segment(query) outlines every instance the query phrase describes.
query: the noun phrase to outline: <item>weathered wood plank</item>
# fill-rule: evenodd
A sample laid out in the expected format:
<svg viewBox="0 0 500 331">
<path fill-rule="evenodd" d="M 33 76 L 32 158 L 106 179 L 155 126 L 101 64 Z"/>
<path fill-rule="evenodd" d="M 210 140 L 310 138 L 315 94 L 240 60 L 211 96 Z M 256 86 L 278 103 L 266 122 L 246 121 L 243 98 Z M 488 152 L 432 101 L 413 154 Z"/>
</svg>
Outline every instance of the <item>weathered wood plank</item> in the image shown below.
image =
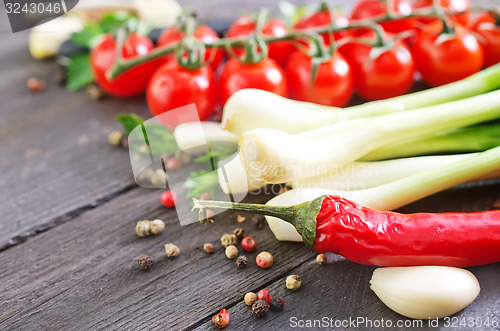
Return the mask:
<svg viewBox="0 0 500 331">
<path fill-rule="evenodd" d="M 324 317 L 345 318 L 351 316 L 365 316 L 374 319 L 383 317 L 396 321 L 398 317 L 386 308 L 370 293 L 367 283 L 373 268 L 358 265 L 339 259 L 324 268 L 314 265 L 314 254 L 299 243 L 281 243 L 275 240 L 269 229 L 255 230 L 247 220 L 242 226 L 259 242 L 259 250 L 269 250 L 277 261 L 272 268 L 265 270 L 258 268 L 253 261 L 257 253 L 247 254 L 251 263 L 246 269 L 238 270 L 233 262 L 226 259 L 219 243 L 220 235 L 237 227 L 238 223 L 226 215 L 219 216 L 215 224 L 205 227 L 198 224 L 180 227 L 175 214 L 160 207 L 157 191 L 138 188 L 125 194 L 69 222 L 54 228 L 0 254 L 0 280 L 0 329 L 47 329 L 57 327 L 76 329 L 190 328 L 194 326 L 209 328 L 208 318 L 222 308 L 227 306 L 233 315 L 231 329 L 252 329 L 266 325 L 271 329 L 286 326 L 291 315 L 312 318 Z M 493 202 L 490 197 L 499 190 L 499 185 L 456 193 L 449 191 L 433 196 L 406 208 L 406 212 L 452 210 L 463 210 L 464 200 L 468 200 L 471 210 L 490 209 Z M 281 314 L 274 314 L 262 321 L 255 321 L 240 301 L 246 291 L 255 291 L 268 285 L 287 300 L 287 310 Z M 500 309 L 498 301 L 498 264 L 473 269 L 483 285 L 483 292 L 476 302 L 460 316 L 489 316 Z M 150 238 L 138 238 L 134 232 L 135 222 L 140 219 L 162 217 L 167 223 L 166 233 Z M 283 290 L 283 278 L 290 273 L 298 273 L 304 276 L 304 289 L 292 295 Z M 151 272 L 140 272 L 135 265 L 135 258 L 143 253 L 152 254 L 157 264 Z M 169 242 L 177 244 L 181 250 L 181 256 L 169 261 L 164 255 L 162 245 Z M 218 249 L 214 255 L 207 255 L 202 249 L 203 242 L 213 242 Z"/>
<path fill-rule="evenodd" d="M 246 269 L 238 270 L 233 261 L 227 260 L 219 242 L 220 235 L 237 227 L 236 221 L 222 216 L 214 225 L 204 227 L 198 224 L 183 227 L 179 225 L 175 214 L 160 207 L 157 190 L 135 189 L 100 207 L 84 214 L 76 219 L 37 236 L 0 254 L 0 280 L 0 329 L 50 329 L 56 327 L 75 329 L 88 329 L 179 328 L 187 327 L 216 312 L 219 307 L 229 305 L 238 300 L 248 288 L 255 289 L 279 277 L 291 268 L 312 257 L 312 253 L 300 243 L 278 243 L 268 230 L 255 230 L 248 221 L 242 224 L 258 242 L 260 249 L 270 250 L 277 261 L 273 267 L 265 271 L 257 267 L 254 260 L 257 253 L 248 254 L 250 265 Z M 166 220 L 167 228 L 163 234 L 150 238 L 138 238 L 135 234 L 135 222 L 141 219 L 159 217 Z M 156 262 L 154 269 L 146 273 L 137 269 L 135 258 L 144 253 L 152 254 Z M 181 248 L 180 257 L 168 261 L 162 246 L 170 241 L 176 244 Z M 214 255 L 207 255 L 202 248 L 203 242 L 212 242 L 218 249 Z"/>
</svg>

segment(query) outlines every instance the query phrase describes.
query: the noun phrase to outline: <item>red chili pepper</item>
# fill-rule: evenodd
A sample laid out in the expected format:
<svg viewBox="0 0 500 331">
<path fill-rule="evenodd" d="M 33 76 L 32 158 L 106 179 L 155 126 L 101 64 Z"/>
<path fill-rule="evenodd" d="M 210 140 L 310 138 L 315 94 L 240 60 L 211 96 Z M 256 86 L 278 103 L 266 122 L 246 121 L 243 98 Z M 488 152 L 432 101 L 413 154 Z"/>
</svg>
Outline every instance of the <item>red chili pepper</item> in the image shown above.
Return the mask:
<svg viewBox="0 0 500 331">
<path fill-rule="evenodd" d="M 210 201 L 195 201 L 195 207 L 224 208 L 263 214 L 278 217 L 294 225 L 303 238 L 304 242 L 316 252 L 333 252 L 357 263 L 380 266 L 404 266 L 435 265 L 461 267 L 466 267 L 500 262 L 500 210 L 469 213 L 427 213 L 403 214 L 392 212 L 382 212 L 361 206 L 339 196 L 322 196 L 307 203 L 289 207 L 278 207 L 254 204 L 244 204 Z"/>
</svg>

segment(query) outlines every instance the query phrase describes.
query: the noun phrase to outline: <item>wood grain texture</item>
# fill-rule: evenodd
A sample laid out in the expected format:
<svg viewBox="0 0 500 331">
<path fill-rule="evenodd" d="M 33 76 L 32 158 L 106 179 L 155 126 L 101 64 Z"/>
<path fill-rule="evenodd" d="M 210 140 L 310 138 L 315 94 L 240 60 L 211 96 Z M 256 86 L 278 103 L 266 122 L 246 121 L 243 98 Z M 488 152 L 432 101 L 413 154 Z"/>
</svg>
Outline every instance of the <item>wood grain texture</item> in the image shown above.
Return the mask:
<svg viewBox="0 0 500 331">
<path fill-rule="evenodd" d="M 175 213 L 159 206 L 159 191 L 141 189 L 134 186 L 127 152 L 108 146 L 106 136 L 113 129 L 118 128 L 112 117 L 121 111 L 148 114 L 143 97 L 130 100 L 108 99 L 94 103 L 83 93 L 69 93 L 54 84 L 52 78 L 57 65 L 49 61 L 37 62 L 30 58 L 27 47 L 27 33 L 11 34 L 6 27 L 5 13 L 0 9 L 0 42 L 8 46 L 0 49 L 0 150 L 0 249 L 18 241 L 23 243 L 0 252 L 0 330 L 175 329 L 213 329 L 210 317 L 224 307 L 229 309 L 232 319 L 229 330 L 288 329 L 290 316 L 315 319 L 325 316 L 338 319 L 362 316 L 373 320 L 384 318 L 395 321 L 401 318 L 383 305 L 368 288 L 373 268 L 354 264 L 332 254 L 326 267 L 314 265 L 314 254 L 300 243 L 279 243 L 268 229 L 255 230 L 247 220 L 242 226 L 259 242 L 259 250 L 269 250 L 277 261 L 271 269 L 263 270 L 254 265 L 256 253 L 249 254 L 249 267 L 240 271 L 225 257 L 219 242 L 220 235 L 240 226 L 226 214 L 218 217 L 215 224 L 205 227 L 195 224 L 180 228 Z M 470 211 L 490 209 L 500 198 L 500 185 L 487 185 L 446 191 L 402 208 L 404 212 L 431 211 Z M 211 24 L 227 24 L 241 13 L 265 6 L 276 8 L 278 2 L 217 0 L 213 1 L 186 0 L 180 2 L 198 10 L 200 19 Z M 499 295 L 498 264 L 470 269 L 481 282 L 482 291 L 478 299 L 458 316 L 487 318 L 500 312 Z M 286 301 L 286 311 L 255 320 L 241 300 L 246 291 L 256 291 L 266 286 Z M 167 231 L 155 237 L 138 239 L 134 231 L 136 220 L 160 218 L 167 222 Z M 46 92 L 35 95 L 26 91 L 25 82 L 30 75 L 42 78 L 49 82 Z M 304 277 L 304 287 L 295 294 L 286 290 L 282 280 L 293 272 Z M 136 258 L 144 253 L 153 255 L 156 265 L 149 273 L 137 270 Z M 167 260 L 162 246 L 169 241 L 178 244 L 182 254 L 175 259 Z M 217 248 L 216 254 L 208 255 L 201 249 L 204 242 L 212 242 Z M 353 1 L 334 1 L 340 5 L 350 5 Z M 476 2 L 498 4 L 497 0 Z M 255 201 L 264 201 L 268 197 L 256 197 Z"/>
</svg>

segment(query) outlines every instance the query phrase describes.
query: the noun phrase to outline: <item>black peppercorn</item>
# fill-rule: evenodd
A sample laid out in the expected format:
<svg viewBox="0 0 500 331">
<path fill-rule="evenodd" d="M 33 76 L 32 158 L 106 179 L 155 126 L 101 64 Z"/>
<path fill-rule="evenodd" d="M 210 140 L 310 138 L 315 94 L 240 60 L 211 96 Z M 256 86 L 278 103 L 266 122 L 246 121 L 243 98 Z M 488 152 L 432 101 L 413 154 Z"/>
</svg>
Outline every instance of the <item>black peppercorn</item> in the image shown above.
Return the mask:
<svg viewBox="0 0 500 331">
<path fill-rule="evenodd" d="M 143 255 L 138 258 L 138 265 L 141 270 L 150 270 L 153 265 L 153 261 L 150 255 Z"/>
<path fill-rule="evenodd" d="M 284 302 L 282 298 L 274 298 L 271 303 L 270 308 L 272 311 L 277 312 L 282 311 L 284 308 Z"/>
<path fill-rule="evenodd" d="M 252 222 L 257 229 L 263 229 L 265 225 L 265 219 L 264 215 L 256 215 L 252 217 Z"/>
<path fill-rule="evenodd" d="M 268 303 L 263 299 L 259 299 L 254 302 L 252 306 L 252 313 L 256 315 L 257 318 L 261 318 L 266 316 L 270 307 Z"/>
<path fill-rule="evenodd" d="M 243 268 L 247 266 L 248 262 L 248 261 L 246 256 L 238 256 L 236 260 L 236 264 L 238 268 Z"/>
<path fill-rule="evenodd" d="M 245 229 L 241 228 L 236 228 L 233 232 L 233 233 L 237 238 L 239 240 L 244 239 L 242 238 L 246 237 L 247 233 L 246 233 Z"/>
</svg>

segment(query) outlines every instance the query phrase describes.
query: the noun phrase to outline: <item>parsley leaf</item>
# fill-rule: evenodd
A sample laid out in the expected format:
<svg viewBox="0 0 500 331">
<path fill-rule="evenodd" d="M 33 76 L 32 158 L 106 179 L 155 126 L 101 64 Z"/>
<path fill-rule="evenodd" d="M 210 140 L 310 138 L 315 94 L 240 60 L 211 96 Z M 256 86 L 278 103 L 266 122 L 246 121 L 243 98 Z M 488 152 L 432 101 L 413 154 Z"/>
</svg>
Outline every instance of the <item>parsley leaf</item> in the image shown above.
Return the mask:
<svg viewBox="0 0 500 331">
<path fill-rule="evenodd" d="M 134 114 L 131 114 L 124 113 L 116 115 L 115 119 L 122 124 L 126 134 L 129 135 L 132 130 L 139 125 L 141 125 L 144 121 L 144 119 L 138 115 Z"/>
<path fill-rule="evenodd" d="M 94 76 L 90 67 L 90 54 L 74 54 L 71 58 L 70 62 L 67 68 L 67 86 L 68 90 L 73 91 L 86 87 L 89 84 L 94 80 Z"/>
<path fill-rule="evenodd" d="M 88 22 L 81 31 L 72 33 L 70 38 L 72 42 L 77 45 L 86 47 L 91 48 L 93 45 L 92 40 L 102 35 L 104 32 L 98 24 L 92 22 Z"/>
</svg>

